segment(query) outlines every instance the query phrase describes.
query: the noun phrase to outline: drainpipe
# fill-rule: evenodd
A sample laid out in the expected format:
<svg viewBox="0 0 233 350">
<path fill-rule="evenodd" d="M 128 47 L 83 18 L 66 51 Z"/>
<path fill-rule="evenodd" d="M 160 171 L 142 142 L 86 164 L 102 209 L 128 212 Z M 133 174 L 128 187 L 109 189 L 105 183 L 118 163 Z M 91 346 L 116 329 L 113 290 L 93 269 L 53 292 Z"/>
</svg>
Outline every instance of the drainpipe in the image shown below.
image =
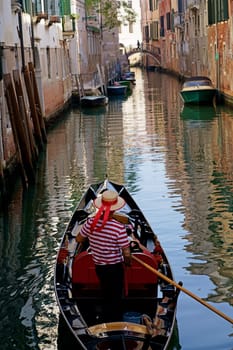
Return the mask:
<svg viewBox="0 0 233 350">
<path fill-rule="evenodd" d="M 218 28 L 217 11 L 217 2 L 215 2 L 215 37 L 216 42 L 215 51 L 216 70 L 216 79 L 217 97 L 217 102 L 221 101 L 220 100 L 220 71 L 219 58 L 218 41 Z"/>
<path fill-rule="evenodd" d="M 31 34 L 31 45 L 32 49 L 33 61 L 33 65 L 35 68 L 35 61 L 36 63 L 35 56 L 35 46 L 34 33 L 34 29 L 32 15 L 33 15 L 32 12 L 32 3 L 30 0 L 30 18 Z"/>
<path fill-rule="evenodd" d="M 2 62 L 3 58 L 3 47 L 1 43 L 0 45 L 0 82 L 3 78 L 3 66 Z"/>
<path fill-rule="evenodd" d="M 25 66 L 25 62 L 24 45 L 23 35 L 22 18 L 22 10 L 21 8 L 18 12 L 18 22 L 19 26 L 18 29 L 18 33 L 20 41 L 21 52 L 22 64 L 22 70 L 24 71 L 26 67 Z"/>
</svg>

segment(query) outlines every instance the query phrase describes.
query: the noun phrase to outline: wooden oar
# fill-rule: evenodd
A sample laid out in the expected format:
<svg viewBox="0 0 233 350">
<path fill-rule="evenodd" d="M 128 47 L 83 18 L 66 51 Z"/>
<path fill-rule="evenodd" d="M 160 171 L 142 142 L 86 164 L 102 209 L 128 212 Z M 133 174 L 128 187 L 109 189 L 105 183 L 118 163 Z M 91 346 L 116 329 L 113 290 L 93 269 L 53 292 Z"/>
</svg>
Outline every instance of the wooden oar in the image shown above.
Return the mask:
<svg viewBox="0 0 233 350">
<path fill-rule="evenodd" d="M 173 285 L 191 297 L 217 314 L 232 324 L 233 324 L 233 319 L 232 319 L 228 316 L 206 302 L 199 297 L 183 287 L 174 281 L 169 278 L 165 275 L 153 268 L 149 265 L 145 263 L 140 259 L 133 254 L 132 253 L 132 258 L 139 263 L 155 274 L 162 279 Z"/>
</svg>

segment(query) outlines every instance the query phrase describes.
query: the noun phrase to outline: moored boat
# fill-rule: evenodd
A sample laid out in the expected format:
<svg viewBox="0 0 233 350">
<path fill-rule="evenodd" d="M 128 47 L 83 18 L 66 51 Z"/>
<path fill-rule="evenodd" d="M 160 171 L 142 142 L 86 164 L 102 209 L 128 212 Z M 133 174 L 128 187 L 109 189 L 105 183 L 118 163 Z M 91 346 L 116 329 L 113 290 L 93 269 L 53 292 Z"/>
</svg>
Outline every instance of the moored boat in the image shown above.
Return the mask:
<svg viewBox="0 0 233 350">
<path fill-rule="evenodd" d="M 55 272 L 55 292 L 61 315 L 69 329 L 75 338 L 80 349 L 92 350 L 123 349 L 130 350 L 157 349 L 164 350 L 168 348 L 176 322 L 176 307 L 179 288 L 168 282 L 173 279 L 171 268 L 165 253 L 152 229 L 137 204 L 124 186 L 106 180 L 101 183 L 90 185 L 78 204 L 64 233 L 57 256 Z M 115 212 L 113 220 L 117 220 L 126 225 L 131 242 L 132 263 L 130 267 L 125 267 L 125 281 L 123 301 L 123 318 L 117 322 L 103 322 L 102 309 L 103 300 L 101 296 L 99 283 L 96 275 L 91 251 L 88 244 L 82 245 L 76 241 L 76 237 L 81 227 L 89 217 L 95 215 L 96 211 L 93 201 L 106 190 L 114 190 L 124 199 L 125 205 L 119 211 Z M 160 275 L 165 276 L 163 280 Z"/>
<path fill-rule="evenodd" d="M 135 85 L 136 84 L 135 73 L 130 71 L 128 72 L 124 72 L 123 76 L 122 74 L 122 79 L 128 81 L 129 81 L 133 84 Z"/>
<path fill-rule="evenodd" d="M 122 85 L 118 83 L 114 83 L 113 85 L 108 85 L 107 88 L 108 95 L 125 95 L 127 90 L 127 86 L 126 85 Z"/>
<path fill-rule="evenodd" d="M 132 91 L 133 85 L 131 81 L 127 80 L 121 80 L 117 82 L 121 85 L 127 86 L 127 92 L 131 92 Z"/>
<path fill-rule="evenodd" d="M 89 95 L 91 96 L 85 96 L 81 97 L 80 102 L 81 106 L 86 107 L 93 107 L 104 106 L 108 104 L 108 97 L 104 95 L 93 96 Z"/>
<path fill-rule="evenodd" d="M 216 90 L 213 85 L 211 81 L 208 77 L 201 76 L 197 76 L 195 77 L 187 78 L 184 82 L 181 89 L 180 94 L 185 104 L 213 104 L 214 98 L 216 95 Z"/>
</svg>

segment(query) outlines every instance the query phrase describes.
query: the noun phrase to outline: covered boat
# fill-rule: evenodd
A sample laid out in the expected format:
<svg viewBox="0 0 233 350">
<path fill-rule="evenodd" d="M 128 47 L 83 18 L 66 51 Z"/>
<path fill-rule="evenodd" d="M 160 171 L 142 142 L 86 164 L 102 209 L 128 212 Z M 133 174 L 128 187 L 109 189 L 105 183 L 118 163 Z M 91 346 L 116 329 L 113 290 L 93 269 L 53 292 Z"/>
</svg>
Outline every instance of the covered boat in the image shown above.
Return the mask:
<svg viewBox="0 0 233 350">
<path fill-rule="evenodd" d="M 86 107 L 99 107 L 106 106 L 108 103 L 108 97 L 104 95 L 99 95 L 97 96 L 93 95 L 91 96 L 85 96 L 81 97 L 80 102 L 81 106 Z"/>
<path fill-rule="evenodd" d="M 194 77 L 188 78 L 184 81 L 180 94 L 185 104 L 208 104 L 212 105 L 214 100 L 214 98 L 216 95 L 216 90 L 213 86 L 212 82 L 208 77 L 202 76 L 196 76 Z"/>
<path fill-rule="evenodd" d="M 125 95 L 127 90 L 127 86 L 125 85 L 121 85 L 120 83 L 116 82 L 112 85 L 108 85 L 107 88 L 108 95 L 112 95 L 114 96 L 119 95 L 117 96 L 121 95 Z"/>
<path fill-rule="evenodd" d="M 176 323 L 176 307 L 179 288 L 168 282 L 174 278 L 166 255 L 157 238 L 142 212 L 137 205 L 132 197 L 124 186 L 106 180 L 101 183 L 90 185 L 78 204 L 64 233 L 57 256 L 55 270 L 55 292 L 62 321 L 67 325 L 69 330 L 74 336 L 78 349 L 95 350 L 108 350 L 112 349 L 125 350 L 163 350 L 168 349 Z M 92 258 L 92 253 L 88 244 L 78 244 L 75 238 L 88 217 L 95 215 L 96 211 L 93 201 L 106 190 L 115 190 L 125 201 L 125 206 L 114 214 L 114 220 L 118 220 L 128 228 L 132 259 L 131 266 L 125 268 L 125 275 L 123 305 L 123 318 L 117 322 L 102 322 L 102 310 L 103 300 L 101 295 L 99 283 Z"/>
<path fill-rule="evenodd" d="M 131 81 L 127 80 L 121 80 L 117 82 L 121 85 L 127 86 L 127 92 L 131 92 L 132 91 L 133 85 Z"/>
<path fill-rule="evenodd" d="M 124 72 L 123 76 L 122 74 L 122 79 L 125 80 L 129 81 L 133 84 L 135 85 L 136 84 L 135 73 L 136 72 L 127 71 L 129 72 Z"/>
</svg>

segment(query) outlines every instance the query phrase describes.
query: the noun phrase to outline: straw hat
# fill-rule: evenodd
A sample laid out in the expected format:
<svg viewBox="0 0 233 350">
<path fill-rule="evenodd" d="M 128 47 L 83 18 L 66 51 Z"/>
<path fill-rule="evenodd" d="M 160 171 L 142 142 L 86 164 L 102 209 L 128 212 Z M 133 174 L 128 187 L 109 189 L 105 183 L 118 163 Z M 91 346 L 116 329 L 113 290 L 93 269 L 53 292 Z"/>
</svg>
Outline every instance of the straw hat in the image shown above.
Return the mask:
<svg viewBox="0 0 233 350">
<path fill-rule="evenodd" d="M 114 211 L 119 209 L 123 207 L 125 205 L 125 201 L 122 197 L 118 196 L 118 193 L 114 191 L 110 190 L 106 190 L 102 195 L 98 197 L 94 200 L 94 204 L 97 208 L 106 207 L 110 207 L 110 211 Z"/>
</svg>

